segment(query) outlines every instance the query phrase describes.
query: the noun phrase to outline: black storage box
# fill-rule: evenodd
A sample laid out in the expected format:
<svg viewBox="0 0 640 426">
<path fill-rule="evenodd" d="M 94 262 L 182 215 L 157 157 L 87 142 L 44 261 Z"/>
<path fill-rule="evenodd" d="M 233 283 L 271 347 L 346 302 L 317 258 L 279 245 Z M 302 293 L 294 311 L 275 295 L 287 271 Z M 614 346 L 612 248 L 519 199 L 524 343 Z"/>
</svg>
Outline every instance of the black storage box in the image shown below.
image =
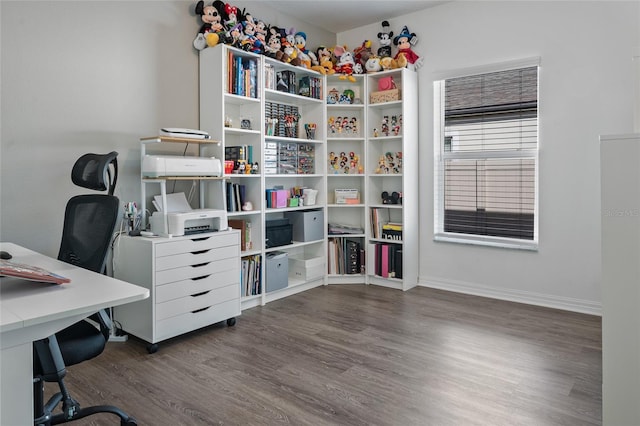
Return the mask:
<svg viewBox="0 0 640 426">
<path fill-rule="evenodd" d="M 266 220 L 266 239 L 265 244 L 266 248 L 269 248 L 292 244 L 293 241 L 292 236 L 292 226 L 287 218 L 283 218 L 281 219 Z"/>
</svg>

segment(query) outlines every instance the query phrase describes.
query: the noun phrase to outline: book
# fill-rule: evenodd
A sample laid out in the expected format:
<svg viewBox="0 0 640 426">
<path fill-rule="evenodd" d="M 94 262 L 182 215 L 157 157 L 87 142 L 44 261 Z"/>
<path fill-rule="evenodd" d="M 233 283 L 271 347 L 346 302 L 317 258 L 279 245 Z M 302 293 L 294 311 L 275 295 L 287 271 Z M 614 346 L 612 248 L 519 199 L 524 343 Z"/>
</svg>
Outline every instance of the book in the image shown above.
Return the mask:
<svg viewBox="0 0 640 426">
<path fill-rule="evenodd" d="M 383 277 L 388 278 L 389 276 L 389 246 L 385 244 L 382 244 L 381 251 L 380 262 L 381 260 L 381 271 L 380 275 Z"/>
<path fill-rule="evenodd" d="M 236 219 L 228 219 L 228 225 L 232 227 L 234 229 L 240 230 L 241 232 L 241 251 L 245 251 L 249 248 L 247 248 L 246 239 L 246 229 L 247 231 L 246 223 L 248 223 L 244 220 Z"/>
<path fill-rule="evenodd" d="M 15 277 L 27 280 L 41 282 L 57 284 L 70 283 L 70 279 L 36 266 L 18 263 L 8 260 L 0 260 L 0 276 Z"/>
</svg>

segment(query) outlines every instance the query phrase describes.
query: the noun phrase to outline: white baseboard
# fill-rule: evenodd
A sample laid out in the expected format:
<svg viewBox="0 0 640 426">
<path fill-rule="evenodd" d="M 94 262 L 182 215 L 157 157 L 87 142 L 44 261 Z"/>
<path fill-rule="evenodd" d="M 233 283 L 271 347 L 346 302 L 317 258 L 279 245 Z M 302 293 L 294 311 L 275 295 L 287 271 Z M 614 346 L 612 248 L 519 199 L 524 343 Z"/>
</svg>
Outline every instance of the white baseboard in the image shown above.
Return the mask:
<svg viewBox="0 0 640 426">
<path fill-rule="evenodd" d="M 596 302 L 584 300 L 518 290 L 507 289 L 490 287 L 473 283 L 424 278 L 419 278 L 419 286 L 427 287 L 461 293 L 503 300 L 534 305 L 599 316 L 602 316 L 602 304 Z"/>
</svg>

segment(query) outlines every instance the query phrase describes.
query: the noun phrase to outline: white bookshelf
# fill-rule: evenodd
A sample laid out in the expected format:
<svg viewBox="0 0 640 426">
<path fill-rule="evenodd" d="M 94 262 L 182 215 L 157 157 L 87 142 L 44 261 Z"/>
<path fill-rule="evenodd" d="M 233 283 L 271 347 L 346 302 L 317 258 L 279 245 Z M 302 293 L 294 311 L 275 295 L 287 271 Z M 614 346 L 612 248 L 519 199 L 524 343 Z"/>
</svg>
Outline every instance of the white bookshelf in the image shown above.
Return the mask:
<svg viewBox="0 0 640 426">
<path fill-rule="evenodd" d="M 326 255 L 326 231 L 321 238 L 315 241 L 296 241 L 288 245 L 270 248 L 266 247 L 266 221 L 283 217 L 286 212 L 320 210 L 324 213 L 325 221 L 322 226 L 326 230 L 326 175 L 324 167 L 326 157 L 325 132 L 322 126 L 326 119 L 323 94 L 317 99 L 293 93 L 285 92 L 271 88 L 264 71 L 268 66 L 276 73 L 286 70 L 295 73 L 297 83 L 303 77 L 313 77 L 320 81 L 320 90 L 324 90 L 324 76 L 315 72 L 223 45 L 200 51 L 200 128 L 210 133 L 213 138 L 220 140 L 219 154 L 224 160 L 226 147 L 251 147 L 253 162 L 258 162 L 257 173 L 244 174 L 230 173 L 224 176 L 233 184 L 244 185 L 246 198 L 254 207 L 249 211 L 242 210 L 227 213 L 230 220 L 243 220 L 251 223 L 252 248 L 242 250 L 241 257 L 260 255 L 261 259 L 262 288 L 259 294 L 242 296 L 242 309 L 261 305 L 292 294 L 325 284 L 325 276 L 308 281 L 290 278 L 287 287 L 273 292 L 265 292 L 265 256 L 272 251 L 286 251 L 290 257 L 320 257 L 324 263 Z M 318 190 L 315 206 L 275 208 L 268 207 L 265 197 L 265 190 L 279 186 L 288 189 L 294 187 L 314 188 Z M 230 53 L 237 57 L 255 61 L 257 68 L 255 97 L 229 93 L 231 75 L 229 71 Z M 271 147 L 288 144 L 313 152 L 313 170 L 308 169 L 284 172 L 265 166 L 273 163 Z M 267 135 L 267 124 L 265 115 L 273 104 L 283 105 L 296 109 L 300 116 L 295 137 L 280 133 Z M 317 127 L 314 140 L 308 139 L 304 127 L 305 123 L 316 123 Z M 251 129 L 243 128 L 243 120 L 249 120 Z"/>
<path fill-rule="evenodd" d="M 417 75 L 415 71 L 405 68 L 375 73 L 367 75 L 366 87 L 368 92 L 366 110 L 366 176 L 367 238 L 367 283 L 407 290 L 417 285 L 418 269 L 419 230 L 418 211 L 419 184 L 418 177 L 418 88 Z M 376 274 L 376 258 L 374 248 L 376 244 L 390 244 L 402 250 L 402 279 Z M 392 241 L 375 236 L 371 224 L 371 211 L 377 208 L 384 220 L 402 224 L 402 240 Z M 378 91 L 378 80 L 392 76 L 400 95 L 400 99 L 371 103 L 371 93 Z M 402 204 L 384 204 L 381 195 L 383 191 L 402 194 Z M 383 130 L 385 117 L 389 128 L 388 133 Z M 392 153 L 392 161 L 386 161 L 387 153 Z M 401 168 L 399 164 L 398 153 L 402 153 Z M 394 132 L 394 124 L 401 126 Z M 385 158 L 385 165 L 381 165 L 381 158 Z M 385 167 L 389 169 L 386 173 Z"/>
<path fill-rule="evenodd" d="M 254 161 L 260 163 L 256 174 L 224 174 L 228 181 L 245 186 L 247 199 L 253 204 L 253 210 L 229 212 L 229 219 L 250 221 L 253 247 L 242 251 L 242 256 L 261 256 L 263 275 L 265 256 L 273 251 L 286 251 L 290 257 L 322 259 L 327 274 L 311 280 L 301 280 L 290 276 L 287 288 L 265 293 L 265 277 L 262 275 L 262 290 L 258 295 L 242 296 L 242 309 L 259 305 L 324 284 L 368 283 L 406 290 L 417 285 L 418 261 L 418 153 L 417 75 L 413 70 L 402 69 L 355 76 L 355 83 L 334 76 L 323 76 L 315 72 L 235 49 L 224 44 L 200 51 L 200 128 L 210 133 L 212 138 L 220 140 L 217 155 L 224 159 L 225 147 L 251 146 Z M 377 243 L 390 243 L 372 236 L 370 217 L 373 208 L 384 209 L 394 222 L 401 222 L 406 231 L 403 240 L 393 242 L 403 250 L 402 279 L 375 274 L 375 256 L 369 251 Z M 316 241 L 295 241 L 289 245 L 270 248 L 265 244 L 267 220 L 282 218 L 289 211 L 322 211 L 324 236 Z M 359 242 L 366 254 L 361 257 L 367 268 L 359 273 L 329 272 L 330 242 L 336 236 L 328 234 L 328 223 L 342 225 L 359 230 L 353 234 L 339 236 Z M 255 97 L 230 94 L 228 64 L 230 54 L 257 61 L 257 89 Z M 313 206 L 272 208 L 267 205 L 265 190 L 280 186 L 284 188 L 304 187 L 318 190 L 316 202 Z M 274 148 L 287 143 L 308 147 L 315 153 L 313 170 L 285 170 L 274 166 Z M 317 78 L 321 85 L 319 99 L 279 90 L 267 77 L 283 71 L 295 72 L 297 82 L 304 76 Z M 267 131 L 267 121 L 274 104 L 295 108 L 300 116 L 296 136 Z M 375 104 L 370 102 L 371 91 L 377 91 L 379 78 L 392 76 L 401 92 L 401 99 Z M 376 174 L 378 158 L 388 152 L 402 153 L 402 170 L 387 174 Z M 385 115 L 403 118 L 400 132 L 388 136 L 373 132 Z M 393 205 L 383 204 L 380 195 L 383 190 L 402 193 L 405 204 Z M 335 190 L 358 190 L 360 201 L 347 203 L 336 201 Z M 347 163 L 336 168 L 329 158 L 343 153 Z M 303 126 L 309 123 L 316 124 L 314 139 L 308 139 Z M 329 120 L 335 123 L 339 116 L 344 125 L 339 128 L 332 128 Z M 328 102 L 327 96 L 337 92 L 335 103 Z M 243 120 L 250 120 L 251 129 L 241 125 Z M 341 95 L 351 97 L 352 101 L 340 100 Z"/>
</svg>

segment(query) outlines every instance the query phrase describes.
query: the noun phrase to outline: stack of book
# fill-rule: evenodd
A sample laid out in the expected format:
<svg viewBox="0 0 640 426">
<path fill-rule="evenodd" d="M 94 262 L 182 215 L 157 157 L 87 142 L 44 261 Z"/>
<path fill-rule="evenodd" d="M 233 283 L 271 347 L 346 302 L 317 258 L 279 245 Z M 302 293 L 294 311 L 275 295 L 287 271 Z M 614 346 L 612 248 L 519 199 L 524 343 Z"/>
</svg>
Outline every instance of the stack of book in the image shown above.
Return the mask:
<svg viewBox="0 0 640 426">
<path fill-rule="evenodd" d="M 228 219 L 228 225 L 233 228 L 241 231 L 241 251 L 245 251 L 253 249 L 252 240 L 251 229 L 252 225 L 250 221 L 239 219 Z"/>
<path fill-rule="evenodd" d="M 251 256 L 246 256 L 241 258 L 241 274 L 242 296 L 252 296 L 261 294 L 262 290 L 261 275 L 261 270 L 262 264 L 260 255 L 255 255 Z"/>
<path fill-rule="evenodd" d="M 386 239 L 397 241 L 402 241 L 402 223 L 397 223 L 389 222 L 382 225 L 382 229 L 381 238 Z"/>
<path fill-rule="evenodd" d="M 322 99 L 322 81 L 320 77 L 310 76 L 305 76 L 300 79 L 299 84 L 299 88 L 298 93 L 299 95 L 316 99 Z"/>
<path fill-rule="evenodd" d="M 384 278 L 393 278 L 402 279 L 402 264 L 403 250 L 402 245 L 396 244 L 377 243 L 373 244 L 373 248 L 375 256 L 375 274 Z"/>
<path fill-rule="evenodd" d="M 364 273 L 364 251 L 361 244 L 358 240 L 340 237 L 330 238 L 328 242 L 328 273 L 341 275 L 344 274 L 351 275 Z"/>
<path fill-rule="evenodd" d="M 235 212 L 242 211 L 242 207 L 246 201 L 246 185 L 234 183 L 227 180 L 226 185 L 226 196 L 227 212 Z"/>
<path fill-rule="evenodd" d="M 253 164 L 253 146 L 249 145 L 241 145 L 239 146 L 225 146 L 225 161 L 243 161 L 246 163 Z"/>
<path fill-rule="evenodd" d="M 253 58 L 242 57 L 229 50 L 227 83 L 228 83 L 227 91 L 231 94 L 256 98 L 258 97 L 257 82 L 257 59 Z"/>
</svg>

